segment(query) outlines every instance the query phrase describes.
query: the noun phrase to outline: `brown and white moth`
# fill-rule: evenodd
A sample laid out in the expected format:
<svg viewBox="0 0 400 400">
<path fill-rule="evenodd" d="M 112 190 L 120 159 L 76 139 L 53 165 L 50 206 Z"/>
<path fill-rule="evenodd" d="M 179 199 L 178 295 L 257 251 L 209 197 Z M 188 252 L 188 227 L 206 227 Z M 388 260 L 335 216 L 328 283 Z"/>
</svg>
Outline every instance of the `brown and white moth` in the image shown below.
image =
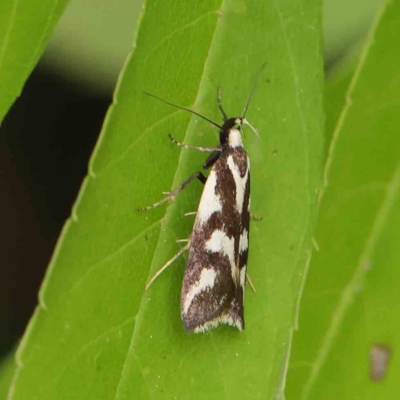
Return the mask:
<svg viewBox="0 0 400 400">
<path fill-rule="evenodd" d="M 190 332 L 203 332 L 220 324 L 226 324 L 237 327 L 240 331 L 244 329 L 244 296 L 249 245 L 250 199 L 250 160 L 244 149 L 241 135 L 243 125 L 248 125 L 258 136 L 257 132 L 245 118 L 246 114 L 256 83 L 256 76 L 242 116 L 234 118 L 228 118 L 221 104 L 221 89 L 218 90 L 218 105 L 223 117 L 223 125 L 218 124 L 190 109 L 173 104 L 150 94 L 146 94 L 173 106 L 190 112 L 208 121 L 219 129 L 219 145 L 215 148 L 190 146 L 178 142 L 170 136 L 171 140 L 178 146 L 211 153 L 203 165 L 204 169 L 211 169 L 207 178 L 200 172 L 195 173 L 162 200 L 141 210 L 148 210 L 176 197 L 188 184 L 197 178 L 205 185 L 198 208 L 192 233 L 185 246 L 157 272 L 147 285 L 147 289 L 157 277 L 173 262 L 188 249 L 189 254 L 181 292 L 181 316 L 185 329 Z"/>
</svg>

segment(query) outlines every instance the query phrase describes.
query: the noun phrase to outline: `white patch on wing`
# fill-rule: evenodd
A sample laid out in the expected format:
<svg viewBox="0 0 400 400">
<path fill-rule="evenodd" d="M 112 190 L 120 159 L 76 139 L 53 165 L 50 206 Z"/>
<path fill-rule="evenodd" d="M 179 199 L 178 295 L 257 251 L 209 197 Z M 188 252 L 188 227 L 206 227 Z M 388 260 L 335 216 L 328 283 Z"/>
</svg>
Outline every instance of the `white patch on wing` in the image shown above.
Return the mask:
<svg viewBox="0 0 400 400">
<path fill-rule="evenodd" d="M 240 285 L 243 289 L 243 292 L 245 288 L 246 274 L 246 265 L 244 265 L 240 271 Z"/>
<path fill-rule="evenodd" d="M 211 268 L 204 268 L 201 272 L 200 279 L 191 288 L 188 292 L 185 298 L 183 309 L 183 314 L 186 314 L 194 298 L 200 293 L 209 288 L 211 289 L 214 287 L 216 275 L 216 271 Z"/>
<path fill-rule="evenodd" d="M 222 204 L 219 197 L 215 192 L 216 185 L 217 181 L 217 177 L 215 171 L 211 170 L 209 174 L 204 188 L 199 207 L 197 215 L 201 224 L 204 224 L 210 217 L 213 213 L 222 211 Z"/>
<path fill-rule="evenodd" d="M 241 254 L 248 249 L 248 233 L 246 229 L 245 228 L 240 236 L 239 245 L 239 253 Z"/>
<path fill-rule="evenodd" d="M 241 331 L 243 330 L 243 323 L 241 319 L 239 318 L 234 318 L 230 315 L 229 314 L 226 314 L 219 316 L 212 320 L 206 322 L 202 325 L 197 327 L 194 329 L 194 333 L 199 333 L 204 332 L 219 325 L 220 324 L 225 324 L 236 327 Z"/>
<path fill-rule="evenodd" d="M 215 230 L 212 234 L 210 239 L 206 243 L 206 249 L 212 252 L 217 253 L 221 253 L 227 256 L 231 262 L 234 262 L 234 238 L 229 238 L 226 233 L 221 230 Z"/>
<path fill-rule="evenodd" d="M 245 174 L 243 178 L 240 176 L 240 172 L 238 167 L 234 161 L 232 156 L 230 155 L 227 160 L 227 163 L 232 173 L 235 182 L 236 192 L 236 203 L 237 209 L 241 215 L 242 212 L 246 185 L 248 179 L 249 169 L 249 163 Z"/>
<path fill-rule="evenodd" d="M 237 282 L 238 275 L 239 271 L 235 262 L 234 251 L 235 253 L 234 246 L 234 238 L 229 238 L 224 231 L 220 230 L 214 230 L 210 238 L 205 244 L 206 250 L 215 253 L 219 253 L 227 256 L 230 262 L 231 266 L 231 272 L 234 282 Z"/>
<path fill-rule="evenodd" d="M 248 208 L 248 212 L 250 213 L 251 209 L 251 197 L 249 194 Z"/>
</svg>

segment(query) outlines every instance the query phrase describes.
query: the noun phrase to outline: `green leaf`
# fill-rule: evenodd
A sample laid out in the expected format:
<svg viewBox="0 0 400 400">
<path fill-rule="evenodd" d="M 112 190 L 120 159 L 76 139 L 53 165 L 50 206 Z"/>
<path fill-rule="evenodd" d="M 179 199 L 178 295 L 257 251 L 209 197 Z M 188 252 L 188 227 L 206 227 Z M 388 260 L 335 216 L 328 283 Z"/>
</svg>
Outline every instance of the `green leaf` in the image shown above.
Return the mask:
<svg viewBox="0 0 400 400">
<path fill-rule="evenodd" d="M 210 1 L 147 2 L 139 30 L 135 51 L 126 64 L 93 159 L 70 220 L 66 224 L 39 295 L 40 302 L 17 355 L 19 363 L 12 399 L 41 399 L 202 398 L 281 398 L 298 300 L 305 272 L 316 213 L 317 190 L 320 184 L 323 157 L 321 32 L 320 3 L 316 1 Z M 168 132 L 185 143 L 213 145 L 217 142 L 216 130 L 202 120 L 143 95 L 147 91 L 205 114 L 220 122 L 216 99 L 217 86 L 221 84 L 224 107 L 230 115 L 241 115 L 256 71 L 268 60 L 249 109 L 248 118 L 259 130 L 262 140 L 257 139 L 249 129 L 245 140 L 252 162 L 252 210 L 264 220 L 252 225 L 249 271 L 258 292 L 246 294 L 246 330 L 241 333 L 232 327 L 221 327 L 205 334 L 187 336 L 180 321 L 179 297 L 184 267 L 183 258 L 173 265 L 144 293 L 145 282 L 180 248 L 174 239 L 189 237 L 193 219 L 182 214 L 196 209 L 202 188 L 195 182 L 171 204 L 145 213 L 136 212 L 137 208 L 159 200 L 162 192 L 175 187 L 202 165 L 205 155 L 178 148 L 167 139 Z"/>
<path fill-rule="evenodd" d="M 67 3 L 67 0 L 31 0 L 27 1 L 9 0 L 2 0 L 0 3 L 0 89 L 0 123 L 15 100 L 20 94 L 23 86 L 29 75 L 32 71 L 43 51 L 50 35 Z"/>
<path fill-rule="evenodd" d="M 400 56 L 392 39 L 400 35 L 400 2 L 388 2 L 377 18 L 347 94 L 348 99 L 339 120 L 330 149 L 326 174 L 328 184 L 322 201 L 316 231 L 320 251 L 314 254 L 302 302 L 299 331 L 295 336 L 287 386 L 288 399 L 397 399 L 400 364 L 393 354 L 400 345 L 398 306 L 400 300 L 398 292 L 400 252 L 398 229 L 400 225 L 400 116 L 399 107 L 400 89 L 398 67 Z M 378 382 L 376 377 L 371 376 L 371 352 L 378 346 L 386 347 L 391 355 L 384 377 Z"/>
</svg>

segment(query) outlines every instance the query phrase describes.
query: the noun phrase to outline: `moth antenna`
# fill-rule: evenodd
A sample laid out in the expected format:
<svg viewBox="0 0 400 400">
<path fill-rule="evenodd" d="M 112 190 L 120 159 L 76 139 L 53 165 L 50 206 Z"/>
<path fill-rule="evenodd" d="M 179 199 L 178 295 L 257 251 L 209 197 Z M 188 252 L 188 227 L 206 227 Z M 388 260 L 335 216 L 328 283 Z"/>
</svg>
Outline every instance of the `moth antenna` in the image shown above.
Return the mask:
<svg viewBox="0 0 400 400">
<path fill-rule="evenodd" d="M 142 92 L 146 95 L 154 98 L 164 103 L 172 106 L 179 109 L 187 111 L 205 120 L 210 123 L 216 127 L 220 130 L 223 128 L 219 125 L 213 121 L 195 111 L 185 107 L 172 103 L 161 98 L 153 94 L 146 92 Z"/>
<path fill-rule="evenodd" d="M 250 128 L 255 134 L 259 139 L 260 137 L 258 131 L 253 127 L 247 119 L 242 119 L 242 125 L 246 125 L 250 127 Z"/>
<path fill-rule="evenodd" d="M 244 120 L 250 103 L 255 90 L 258 82 L 258 78 L 261 72 L 267 63 L 265 61 L 265 63 L 261 65 L 261 66 L 258 70 L 254 78 L 251 90 L 246 104 L 243 112 L 242 119 Z M 248 123 L 247 121 L 247 125 L 252 126 Z"/>
<path fill-rule="evenodd" d="M 221 90 L 222 92 L 221 86 L 218 86 L 218 90 L 217 95 L 218 106 L 223 116 L 223 118 L 224 122 L 228 120 L 228 117 L 222 106 L 221 97 Z"/>
<path fill-rule="evenodd" d="M 250 93 L 248 97 L 248 99 L 245 106 L 241 120 L 241 126 L 243 134 L 244 134 L 243 125 L 246 125 L 250 127 L 250 128 L 255 134 L 259 139 L 260 137 L 257 131 L 249 122 L 245 117 L 250 103 L 255 90 L 258 82 L 258 78 L 261 72 L 267 63 L 265 61 L 258 70 L 254 78 Z"/>
</svg>

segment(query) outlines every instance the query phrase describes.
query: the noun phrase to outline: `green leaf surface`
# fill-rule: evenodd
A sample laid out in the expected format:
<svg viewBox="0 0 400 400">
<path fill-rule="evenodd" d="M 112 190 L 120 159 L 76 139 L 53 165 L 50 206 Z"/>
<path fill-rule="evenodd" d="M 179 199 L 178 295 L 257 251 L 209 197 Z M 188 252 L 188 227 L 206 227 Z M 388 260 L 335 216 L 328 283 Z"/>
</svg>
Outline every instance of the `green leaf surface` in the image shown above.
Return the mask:
<svg viewBox="0 0 400 400">
<path fill-rule="evenodd" d="M 11 0 L 2 0 L 0 3 L 0 89 L 0 123 L 15 100 L 20 94 L 25 82 L 35 66 L 43 51 L 47 43 L 48 39 L 68 1 L 66 0 L 31 0 L 27 1 Z"/>
<path fill-rule="evenodd" d="M 319 1 L 210 1 L 147 2 L 139 30 L 135 51 L 126 64 L 86 179 L 70 219 L 64 229 L 40 293 L 40 302 L 17 355 L 19 367 L 9 399 L 116 399 L 130 398 L 175 399 L 266 398 L 281 397 L 298 301 L 305 274 L 316 213 L 317 192 L 321 182 L 323 150 L 322 107 L 321 14 Z M 174 240 L 189 237 L 193 219 L 182 215 L 197 208 L 202 185 L 194 183 L 171 204 L 145 213 L 136 212 L 137 208 L 159 200 L 162 192 L 175 187 L 202 165 L 205 155 L 178 148 L 167 139 L 168 132 L 186 143 L 214 146 L 217 141 L 217 132 L 204 121 L 143 95 L 147 91 L 194 109 L 220 122 L 216 99 L 217 86 L 221 84 L 224 107 L 230 115 L 241 116 L 256 70 L 267 61 L 247 116 L 260 132 L 261 141 L 248 130 L 245 140 L 252 162 L 252 210 L 264 220 L 252 224 L 249 271 L 258 292 L 246 294 L 246 330 L 242 332 L 226 326 L 198 335 L 186 335 L 180 320 L 179 299 L 185 259 L 180 259 L 155 282 L 148 292 L 144 292 L 145 283 L 180 247 Z"/>
<path fill-rule="evenodd" d="M 395 354 L 400 345 L 399 290 L 400 237 L 398 231 L 400 224 L 400 105 L 399 54 L 396 50 L 395 38 L 400 35 L 400 2 L 389 2 L 378 16 L 350 86 L 346 104 L 340 117 L 331 145 L 326 174 L 328 186 L 322 201 L 315 235 L 321 250 L 313 255 L 309 275 L 301 304 L 300 329 L 293 341 L 293 353 L 288 374 L 287 399 L 394 399 L 398 397 L 399 388 L 400 362 Z M 373 348 L 386 348 L 390 357 L 380 378 L 371 374 Z"/>
</svg>

